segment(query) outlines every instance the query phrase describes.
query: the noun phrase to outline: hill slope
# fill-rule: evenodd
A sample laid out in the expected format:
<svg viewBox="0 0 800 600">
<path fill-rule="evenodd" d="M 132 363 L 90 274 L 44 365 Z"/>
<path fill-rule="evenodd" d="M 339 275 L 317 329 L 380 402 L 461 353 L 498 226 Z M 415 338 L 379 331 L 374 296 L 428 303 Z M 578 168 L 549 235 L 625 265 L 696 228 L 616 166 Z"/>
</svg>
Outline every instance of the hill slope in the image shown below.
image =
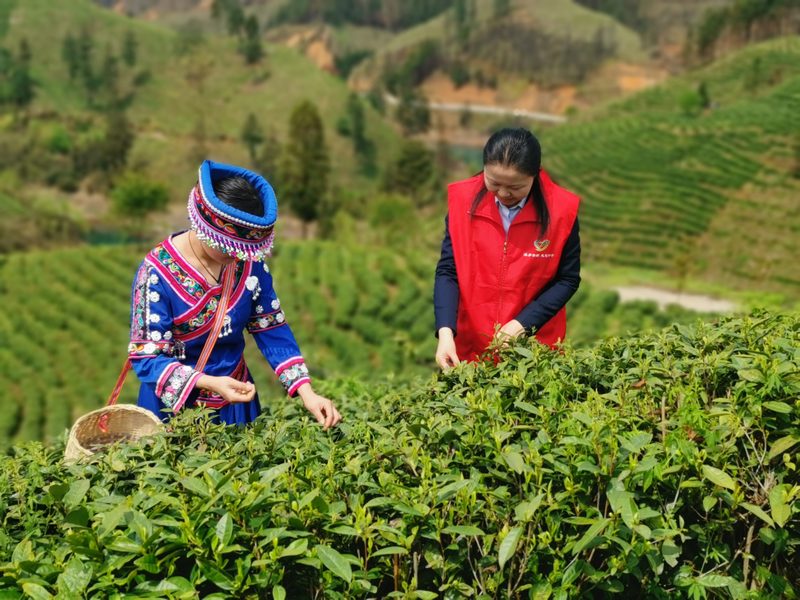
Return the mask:
<svg viewBox="0 0 800 600">
<path fill-rule="evenodd" d="M 800 39 L 788 38 L 753 46 L 708 67 L 581 118 L 574 123 L 542 132 L 545 166 L 584 197 L 581 217 L 589 260 L 668 271 L 680 276 L 688 274 L 738 288 L 751 287 L 800 294 L 800 263 L 793 258 L 798 248 L 800 182 L 796 177 L 800 151 Z M 705 86 L 711 107 L 702 109 L 700 86 Z"/>
<path fill-rule="evenodd" d="M 341 80 L 320 70 L 298 53 L 282 46 L 266 46 L 266 59 L 248 67 L 237 50 L 235 39 L 186 28 L 176 31 L 154 23 L 128 18 L 101 8 L 87 0 L 54 3 L 47 0 L 0 0 L 0 19 L 6 26 L 0 41 L 5 48 L 16 50 L 21 40 L 28 40 L 32 52 L 32 73 L 37 83 L 37 95 L 31 108 L 32 120 L 27 134 L 5 127 L 4 136 L 48 141 L 60 127 L 75 141 L 98 119 L 87 110 L 87 96 L 79 81 L 70 79 L 62 55 L 64 39 L 69 35 L 92 39 L 92 62 L 98 70 L 109 53 L 119 58 L 123 39 L 131 33 L 136 41 L 137 60 L 134 67 L 117 66 L 123 73 L 121 86 L 134 94 L 127 111 L 138 134 L 128 164 L 169 185 L 181 205 L 191 181 L 195 178 L 199 155 L 244 165 L 251 161 L 240 137 L 247 115 L 253 113 L 267 133 L 271 131 L 280 143 L 286 140 L 290 110 L 304 98 L 315 102 L 323 118 L 332 164 L 332 181 L 337 185 L 371 185 L 360 172 L 351 141 L 336 132 L 337 121 L 344 115 L 349 90 Z M 378 163 L 387 159 L 387 148 L 396 147 L 396 133 L 378 114 L 366 107 L 366 136 L 374 142 Z"/>
</svg>

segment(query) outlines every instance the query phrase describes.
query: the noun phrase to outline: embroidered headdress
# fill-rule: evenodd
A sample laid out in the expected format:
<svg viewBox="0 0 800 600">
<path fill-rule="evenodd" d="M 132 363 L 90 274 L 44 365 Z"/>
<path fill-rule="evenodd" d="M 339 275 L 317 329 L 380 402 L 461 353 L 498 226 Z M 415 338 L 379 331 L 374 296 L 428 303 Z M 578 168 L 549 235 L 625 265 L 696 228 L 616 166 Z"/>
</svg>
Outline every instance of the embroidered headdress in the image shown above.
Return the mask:
<svg viewBox="0 0 800 600">
<path fill-rule="evenodd" d="M 271 255 L 274 238 L 274 226 L 277 216 L 277 201 L 271 185 L 261 176 L 251 171 L 238 167 L 206 160 L 200 165 L 198 183 L 189 194 L 188 205 L 188 212 L 191 228 L 204 243 L 213 248 L 240 260 L 259 261 Z M 227 177 L 241 177 L 248 181 L 258 193 L 263 205 L 263 215 L 255 215 L 235 208 L 227 204 L 217 197 L 212 184 Z"/>
</svg>

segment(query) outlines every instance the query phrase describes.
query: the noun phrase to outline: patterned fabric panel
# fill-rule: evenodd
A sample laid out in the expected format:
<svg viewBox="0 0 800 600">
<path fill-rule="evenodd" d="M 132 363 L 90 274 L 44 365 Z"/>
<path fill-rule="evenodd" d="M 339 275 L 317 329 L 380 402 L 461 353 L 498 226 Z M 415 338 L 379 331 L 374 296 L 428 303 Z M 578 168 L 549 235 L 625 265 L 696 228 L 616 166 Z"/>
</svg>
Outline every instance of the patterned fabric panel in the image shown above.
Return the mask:
<svg viewBox="0 0 800 600">
<path fill-rule="evenodd" d="M 285 316 L 283 310 L 278 310 L 273 312 L 256 314 L 252 316 L 248 322 L 247 328 L 250 333 L 254 333 L 261 332 L 286 324 Z"/>
<path fill-rule="evenodd" d="M 130 342 L 128 348 L 129 358 L 134 359 L 164 355 L 177 357 L 183 354 L 183 345 L 176 346 L 169 320 L 164 312 L 161 294 L 158 290 L 160 279 L 154 268 L 144 262 L 137 273 L 132 292 L 132 300 Z"/>
<path fill-rule="evenodd" d="M 309 372 L 302 356 L 298 356 L 289 359 L 280 364 L 275 370 L 277 376 L 289 395 L 293 395 L 299 387 L 305 383 L 310 382 Z"/>
<path fill-rule="evenodd" d="M 162 374 L 156 386 L 156 394 L 167 408 L 172 408 L 176 413 L 182 407 L 196 383 L 202 374 L 190 367 L 176 362 L 169 364 Z"/>
<path fill-rule="evenodd" d="M 151 251 L 151 258 L 158 262 L 164 267 L 174 280 L 174 283 L 183 291 L 193 298 L 200 299 L 205 294 L 206 290 L 204 286 L 186 270 L 182 266 L 169 251 L 164 244 L 160 244 Z"/>
</svg>

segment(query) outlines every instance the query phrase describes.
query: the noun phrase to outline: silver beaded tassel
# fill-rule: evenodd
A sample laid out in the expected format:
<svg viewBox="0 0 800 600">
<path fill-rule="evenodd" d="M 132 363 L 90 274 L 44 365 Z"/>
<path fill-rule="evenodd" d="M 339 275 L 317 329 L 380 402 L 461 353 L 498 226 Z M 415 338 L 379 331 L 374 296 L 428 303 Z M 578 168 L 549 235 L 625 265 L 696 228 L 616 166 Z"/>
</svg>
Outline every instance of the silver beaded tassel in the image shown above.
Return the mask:
<svg viewBox="0 0 800 600">
<path fill-rule="evenodd" d="M 192 191 L 189 195 L 188 212 L 191 228 L 200 240 L 212 248 L 220 251 L 239 260 L 261 261 L 270 256 L 274 242 L 274 229 L 265 240 L 251 245 L 237 240 L 233 240 L 207 227 L 197 212 Z"/>
</svg>

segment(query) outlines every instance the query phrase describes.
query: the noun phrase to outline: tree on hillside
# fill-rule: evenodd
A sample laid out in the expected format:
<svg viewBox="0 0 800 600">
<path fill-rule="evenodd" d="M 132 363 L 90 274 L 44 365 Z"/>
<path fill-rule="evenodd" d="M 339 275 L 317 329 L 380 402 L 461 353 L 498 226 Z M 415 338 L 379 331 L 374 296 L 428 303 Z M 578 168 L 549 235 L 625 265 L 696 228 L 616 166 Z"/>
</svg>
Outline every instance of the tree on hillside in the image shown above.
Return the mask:
<svg viewBox="0 0 800 600">
<path fill-rule="evenodd" d="M 62 45 L 61 56 L 67 67 L 67 70 L 70 80 L 74 80 L 80 73 L 80 53 L 78 41 L 69 31 L 63 40 Z"/>
<path fill-rule="evenodd" d="M 411 195 L 415 194 L 427 184 L 434 172 L 434 154 L 421 141 L 405 139 L 402 143 L 397 156 L 387 169 L 382 186 L 387 192 Z"/>
<path fill-rule="evenodd" d="M 120 179 L 111 192 L 111 197 L 114 211 L 118 214 L 132 220 L 135 235 L 141 236 L 147 216 L 153 212 L 164 210 L 168 204 L 169 196 L 167 188 L 162 184 L 148 180 L 141 175 L 129 173 Z"/>
<path fill-rule="evenodd" d="M 511 5 L 511 0 L 493 0 L 493 13 L 494 17 L 499 19 L 505 17 L 509 13 Z"/>
<path fill-rule="evenodd" d="M 207 158 L 209 153 L 208 146 L 208 141 L 207 130 L 204 117 L 201 111 L 194 124 L 190 137 L 191 141 L 187 154 L 190 164 L 198 164 Z"/>
<path fill-rule="evenodd" d="M 132 31 L 128 30 L 123 39 L 123 43 L 121 55 L 124 62 L 128 67 L 134 67 L 137 61 L 138 47 L 138 43 L 135 35 Z"/>
<path fill-rule="evenodd" d="M 395 112 L 395 118 L 401 126 L 405 135 L 411 135 L 417 133 L 422 133 L 428 130 L 430 126 L 430 111 L 428 107 L 426 99 L 419 93 L 410 89 L 406 89 L 401 93 L 398 105 Z"/>
<path fill-rule="evenodd" d="M 322 121 L 315 105 L 307 100 L 298 104 L 291 113 L 288 140 L 282 152 L 279 173 L 281 185 L 281 194 L 288 202 L 293 211 L 303 221 L 303 237 L 307 236 L 307 224 L 317 219 L 319 207 L 326 193 L 330 165 L 328 152 L 324 137 Z"/>
<path fill-rule="evenodd" d="M 29 67 L 17 62 L 12 68 L 9 84 L 9 99 L 12 104 L 18 111 L 22 111 L 30 105 L 35 96 L 35 82 L 30 73 Z"/>
<path fill-rule="evenodd" d="M 282 148 L 281 144 L 273 129 L 268 129 L 264 135 L 263 142 L 261 145 L 261 150 L 256 158 L 254 165 L 255 169 L 267 179 L 274 188 L 280 188 L 279 171 L 280 159 Z"/>
<path fill-rule="evenodd" d="M 109 44 L 105 50 L 105 54 L 101 68 L 96 75 L 98 95 L 101 97 L 100 106 L 106 108 L 114 107 L 118 100 L 120 95 L 120 72 L 118 58 L 114 55 L 113 50 Z"/>
<path fill-rule="evenodd" d="M 239 52 L 244 56 L 245 60 L 248 65 L 254 64 L 260 61 L 264 54 L 261 38 L 260 26 L 255 16 L 251 15 L 245 20 L 243 29 L 244 34 L 239 43 Z"/>
<path fill-rule="evenodd" d="M 339 125 L 339 132 L 350 137 L 352 141 L 355 154 L 364 172 L 368 174 L 374 174 L 375 168 L 375 146 L 366 136 L 365 129 L 365 114 L 362 102 L 356 92 L 350 92 L 345 108 L 345 115 Z"/>
<path fill-rule="evenodd" d="M 476 12 L 474 0 L 455 0 L 453 6 L 453 12 L 454 32 L 458 43 L 463 45 L 467 42 L 471 34 Z"/>
<path fill-rule="evenodd" d="M 259 146 L 264 140 L 264 134 L 260 123 L 254 113 L 249 113 L 243 126 L 240 137 L 242 141 L 247 148 L 250 156 L 251 163 L 255 163 Z"/>
<path fill-rule="evenodd" d="M 133 128 L 124 111 L 114 110 L 107 114 L 105 136 L 101 145 L 103 157 L 100 168 L 108 174 L 112 174 L 119 171 L 126 166 L 129 153 L 135 140 L 135 134 Z"/>
<path fill-rule="evenodd" d="M 213 0 L 211 7 L 211 13 L 213 18 L 219 20 L 224 20 L 227 31 L 230 35 L 234 35 L 238 36 L 242 31 L 245 25 L 245 14 L 238 0 Z"/>
<path fill-rule="evenodd" d="M 16 56 L 7 50 L 0 48 L 0 104 L 9 104 L 14 108 L 15 116 L 19 117 L 35 98 L 35 81 L 30 71 L 31 51 L 27 40 L 23 39 L 20 43 L 18 52 Z M 23 123 L 27 120 L 25 116 Z"/>
</svg>

